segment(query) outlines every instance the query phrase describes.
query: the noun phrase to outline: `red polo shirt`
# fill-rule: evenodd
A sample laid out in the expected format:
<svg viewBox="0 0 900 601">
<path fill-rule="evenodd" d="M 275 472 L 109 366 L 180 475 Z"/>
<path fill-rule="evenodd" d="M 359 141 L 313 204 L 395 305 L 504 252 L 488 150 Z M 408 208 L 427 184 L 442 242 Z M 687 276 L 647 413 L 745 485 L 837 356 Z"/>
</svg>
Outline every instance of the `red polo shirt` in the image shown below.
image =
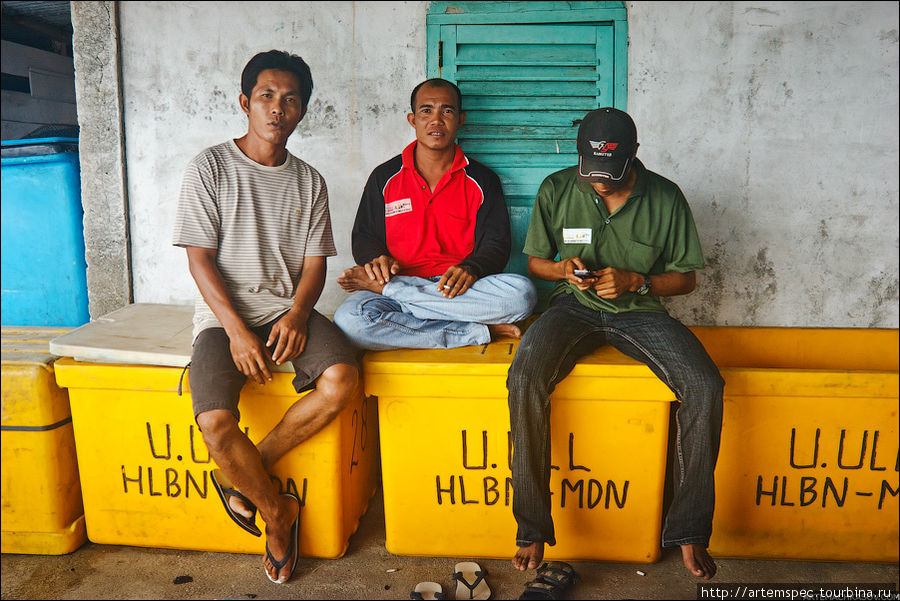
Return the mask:
<svg viewBox="0 0 900 601">
<path fill-rule="evenodd" d="M 358 264 L 362 265 L 385 253 L 393 257 L 401 264 L 401 275 L 428 277 L 443 275 L 450 266 L 466 265 L 479 277 L 502 271 L 509 257 L 510 241 L 509 219 L 499 179 L 494 172 L 476 161 L 469 160 L 457 144 L 452 165 L 433 190 L 415 168 L 414 155 L 416 142 L 412 142 L 398 155 L 375 169 L 370 176 L 361 200 L 353 230 L 353 254 Z"/>
<path fill-rule="evenodd" d="M 388 180 L 383 190 L 385 209 L 385 233 L 389 254 L 398 260 L 402 267 L 401 274 L 423 277 L 441 275 L 451 266 L 459 264 L 474 249 L 476 215 L 484 200 L 483 188 L 464 171 L 470 162 L 457 144 L 452 166 L 431 192 L 424 178 L 415 169 L 414 154 L 416 141 L 404 148 L 401 169 Z"/>
</svg>

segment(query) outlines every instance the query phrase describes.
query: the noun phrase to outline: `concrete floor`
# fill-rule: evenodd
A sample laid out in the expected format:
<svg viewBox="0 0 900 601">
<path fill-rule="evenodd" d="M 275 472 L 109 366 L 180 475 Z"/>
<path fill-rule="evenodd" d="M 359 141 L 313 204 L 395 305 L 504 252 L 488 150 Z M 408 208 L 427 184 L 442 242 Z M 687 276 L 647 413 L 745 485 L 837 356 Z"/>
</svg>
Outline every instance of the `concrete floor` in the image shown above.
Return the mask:
<svg viewBox="0 0 900 601">
<path fill-rule="evenodd" d="M 301 559 L 296 576 L 287 585 L 273 585 L 265 577 L 259 556 L 89 544 L 66 556 L 2 555 L 2 599 L 407 599 L 418 581 L 436 581 L 453 597 L 450 575 L 458 559 L 448 558 L 392 556 L 385 548 L 383 499 L 379 490 L 343 558 L 337 560 Z M 685 572 L 678 550 L 668 550 L 656 564 L 572 562 L 582 579 L 566 597 L 573 599 L 698 599 L 697 579 Z M 900 568 L 895 564 L 865 564 L 719 559 L 719 572 L 712 584 L 795 583 L 860 583 L 885 584 L 897 591 Z M 495 599 L 516 599 L 522 591 L 528 575 L 515 571 L 507 560 L 485 560 L 472 558 L 489 571 L 487 579 Z M 174 580 L 189 575 L 192 581 L 175 585 Z"/>
</svg>

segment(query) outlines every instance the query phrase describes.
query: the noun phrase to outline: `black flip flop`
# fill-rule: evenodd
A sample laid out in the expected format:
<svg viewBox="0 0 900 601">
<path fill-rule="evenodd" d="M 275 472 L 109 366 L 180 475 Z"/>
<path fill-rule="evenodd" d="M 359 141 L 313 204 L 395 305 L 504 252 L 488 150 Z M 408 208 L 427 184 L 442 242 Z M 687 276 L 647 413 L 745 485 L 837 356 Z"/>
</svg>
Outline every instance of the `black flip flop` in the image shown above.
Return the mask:
<svg viewBox="0 0 900 601">
<path fill-rule="evenodd" d="M 526 583 L 525 590 L 519 598 L 525 600 L 557 600 L 562 599 L 566 591 L 575 583 L 579 576 L 570 564 L 559 561 L 543 562 L 537 570 L 537 575 L 533 581 Z"/>
<path fill-rule="evenodd" d="M 492 598 L 492 592 L 484 577 L 487 575 L 487 570 L 483 569 L 475 562 L 460 562 L 455 565 L 455 572 L 450 576 L 457 584 L 455 596 L 456 599 L 485 600 Z"/>
<path fill-rule="evenodd" d="M 276 561 L 270 551 L 267 542 L 265 548 L 266 555 L 276 570 L 276 576 L 289 560 L 293 560 L 291 574 L 288 580 L 294 575 L 299 559 L 300 551 L 299 553 L 300 504 L 299 499 L 291 493 L 282 493 L 282 496 L 286 496 L 298 502 L 298 515 L 291 527 L 291 543 L 285 556 L 280 561 Z M 282 584 L 284 583 L 270 577 L 267 570 L 266 574 L 270 581 L 277 584 Z"/>
<path fill-rule="evenodd" d="M 261 530 L 256 524 L 256 519 L 257 509 L 254 504 L 237 490 L 233 486 L 227 476 L 220 469 L 216 469 L 211 472 L 211 479 L 216 490 L 228 514 L 235 523 L 248 532 L 258 537 L 262 534 Z M 252 516 L 248 518 L 235 512 L 230 505 L 230 500 L 233 496 L 243 501 L 246 507 L 252 511 Z"/>
</svg>

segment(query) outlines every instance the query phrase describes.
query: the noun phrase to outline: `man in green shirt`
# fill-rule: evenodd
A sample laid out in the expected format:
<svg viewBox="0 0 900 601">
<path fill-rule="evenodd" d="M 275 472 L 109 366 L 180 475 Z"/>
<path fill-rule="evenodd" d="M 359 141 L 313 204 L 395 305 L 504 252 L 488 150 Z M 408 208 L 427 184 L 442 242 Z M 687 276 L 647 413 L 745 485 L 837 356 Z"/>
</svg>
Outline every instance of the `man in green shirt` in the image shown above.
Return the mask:
<svg viewBox="0 0 900 601">
<path fill-rule="evenodd" d="M 547 176 L 539 189 L 523 251 L 527 254 L 530 275 L 556 283 L 549 307 L 524 335 L 509 372 L 508 387 L 513 446 L 513 512 L 518 525 L 514 566 L 521 570 L 538 568 L 546 544 L 556 544 L 550 511 L 549 394 L 569 372 L 580 358 L 607 343 L 648 366 L 681 400 L 676 418 L 678 447 L 674 463 L 674 498 L 667 513 L 662 542 L 664 547 L 681 546 L 685 566 L 695 575 L 709 580 L 717 569 L 708 551 L 714 504 L 714 472 L 721 430 L 723 381 L 715 364 L 689 329 L 667 314 L 658 297 L 688 294 L 696 287 L 695 271 L 706 266 L 690 209 L 678 185 L 646 169 L 637 158 L 637 130 L 630 116 L 612 107 L 589 111 L 578 130 L 579 164 Z"/>
</svg>

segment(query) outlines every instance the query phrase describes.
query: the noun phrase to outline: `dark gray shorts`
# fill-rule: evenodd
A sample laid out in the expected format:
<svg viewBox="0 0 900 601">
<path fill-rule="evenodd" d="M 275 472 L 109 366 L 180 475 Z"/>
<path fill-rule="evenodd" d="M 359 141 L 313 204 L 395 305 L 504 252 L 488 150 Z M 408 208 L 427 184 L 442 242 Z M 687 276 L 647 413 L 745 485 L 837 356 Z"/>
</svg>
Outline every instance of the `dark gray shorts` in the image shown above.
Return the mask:
<svg viewBox="0 0 900 601">
<path fill-rule="evenodd" d="M 208 328 L 200 333 L 194 343 L 189 371 L 189 383 L 195 417 L 206 411 L 221 409 L 229 410 L 240 420 L 238 405 L 241 390 L 248 378 L 235 366 L 230 350 L 230 340 L 223 328 Z M 351 345 L 341 330 L 325 317 L 313 310 L 307 323 L 308 333 L 306 345 L 302 353 L 292 361 L 296 374 L 292 384 L 298 393 L 315 388 L 315 382 L 326 369 L 335 364 L 348 364 L 358 368 L 357 350 Z M 270 322 L 250 329 L 265 343 L 273 326 L 281 316 Z"/>
</svg>

